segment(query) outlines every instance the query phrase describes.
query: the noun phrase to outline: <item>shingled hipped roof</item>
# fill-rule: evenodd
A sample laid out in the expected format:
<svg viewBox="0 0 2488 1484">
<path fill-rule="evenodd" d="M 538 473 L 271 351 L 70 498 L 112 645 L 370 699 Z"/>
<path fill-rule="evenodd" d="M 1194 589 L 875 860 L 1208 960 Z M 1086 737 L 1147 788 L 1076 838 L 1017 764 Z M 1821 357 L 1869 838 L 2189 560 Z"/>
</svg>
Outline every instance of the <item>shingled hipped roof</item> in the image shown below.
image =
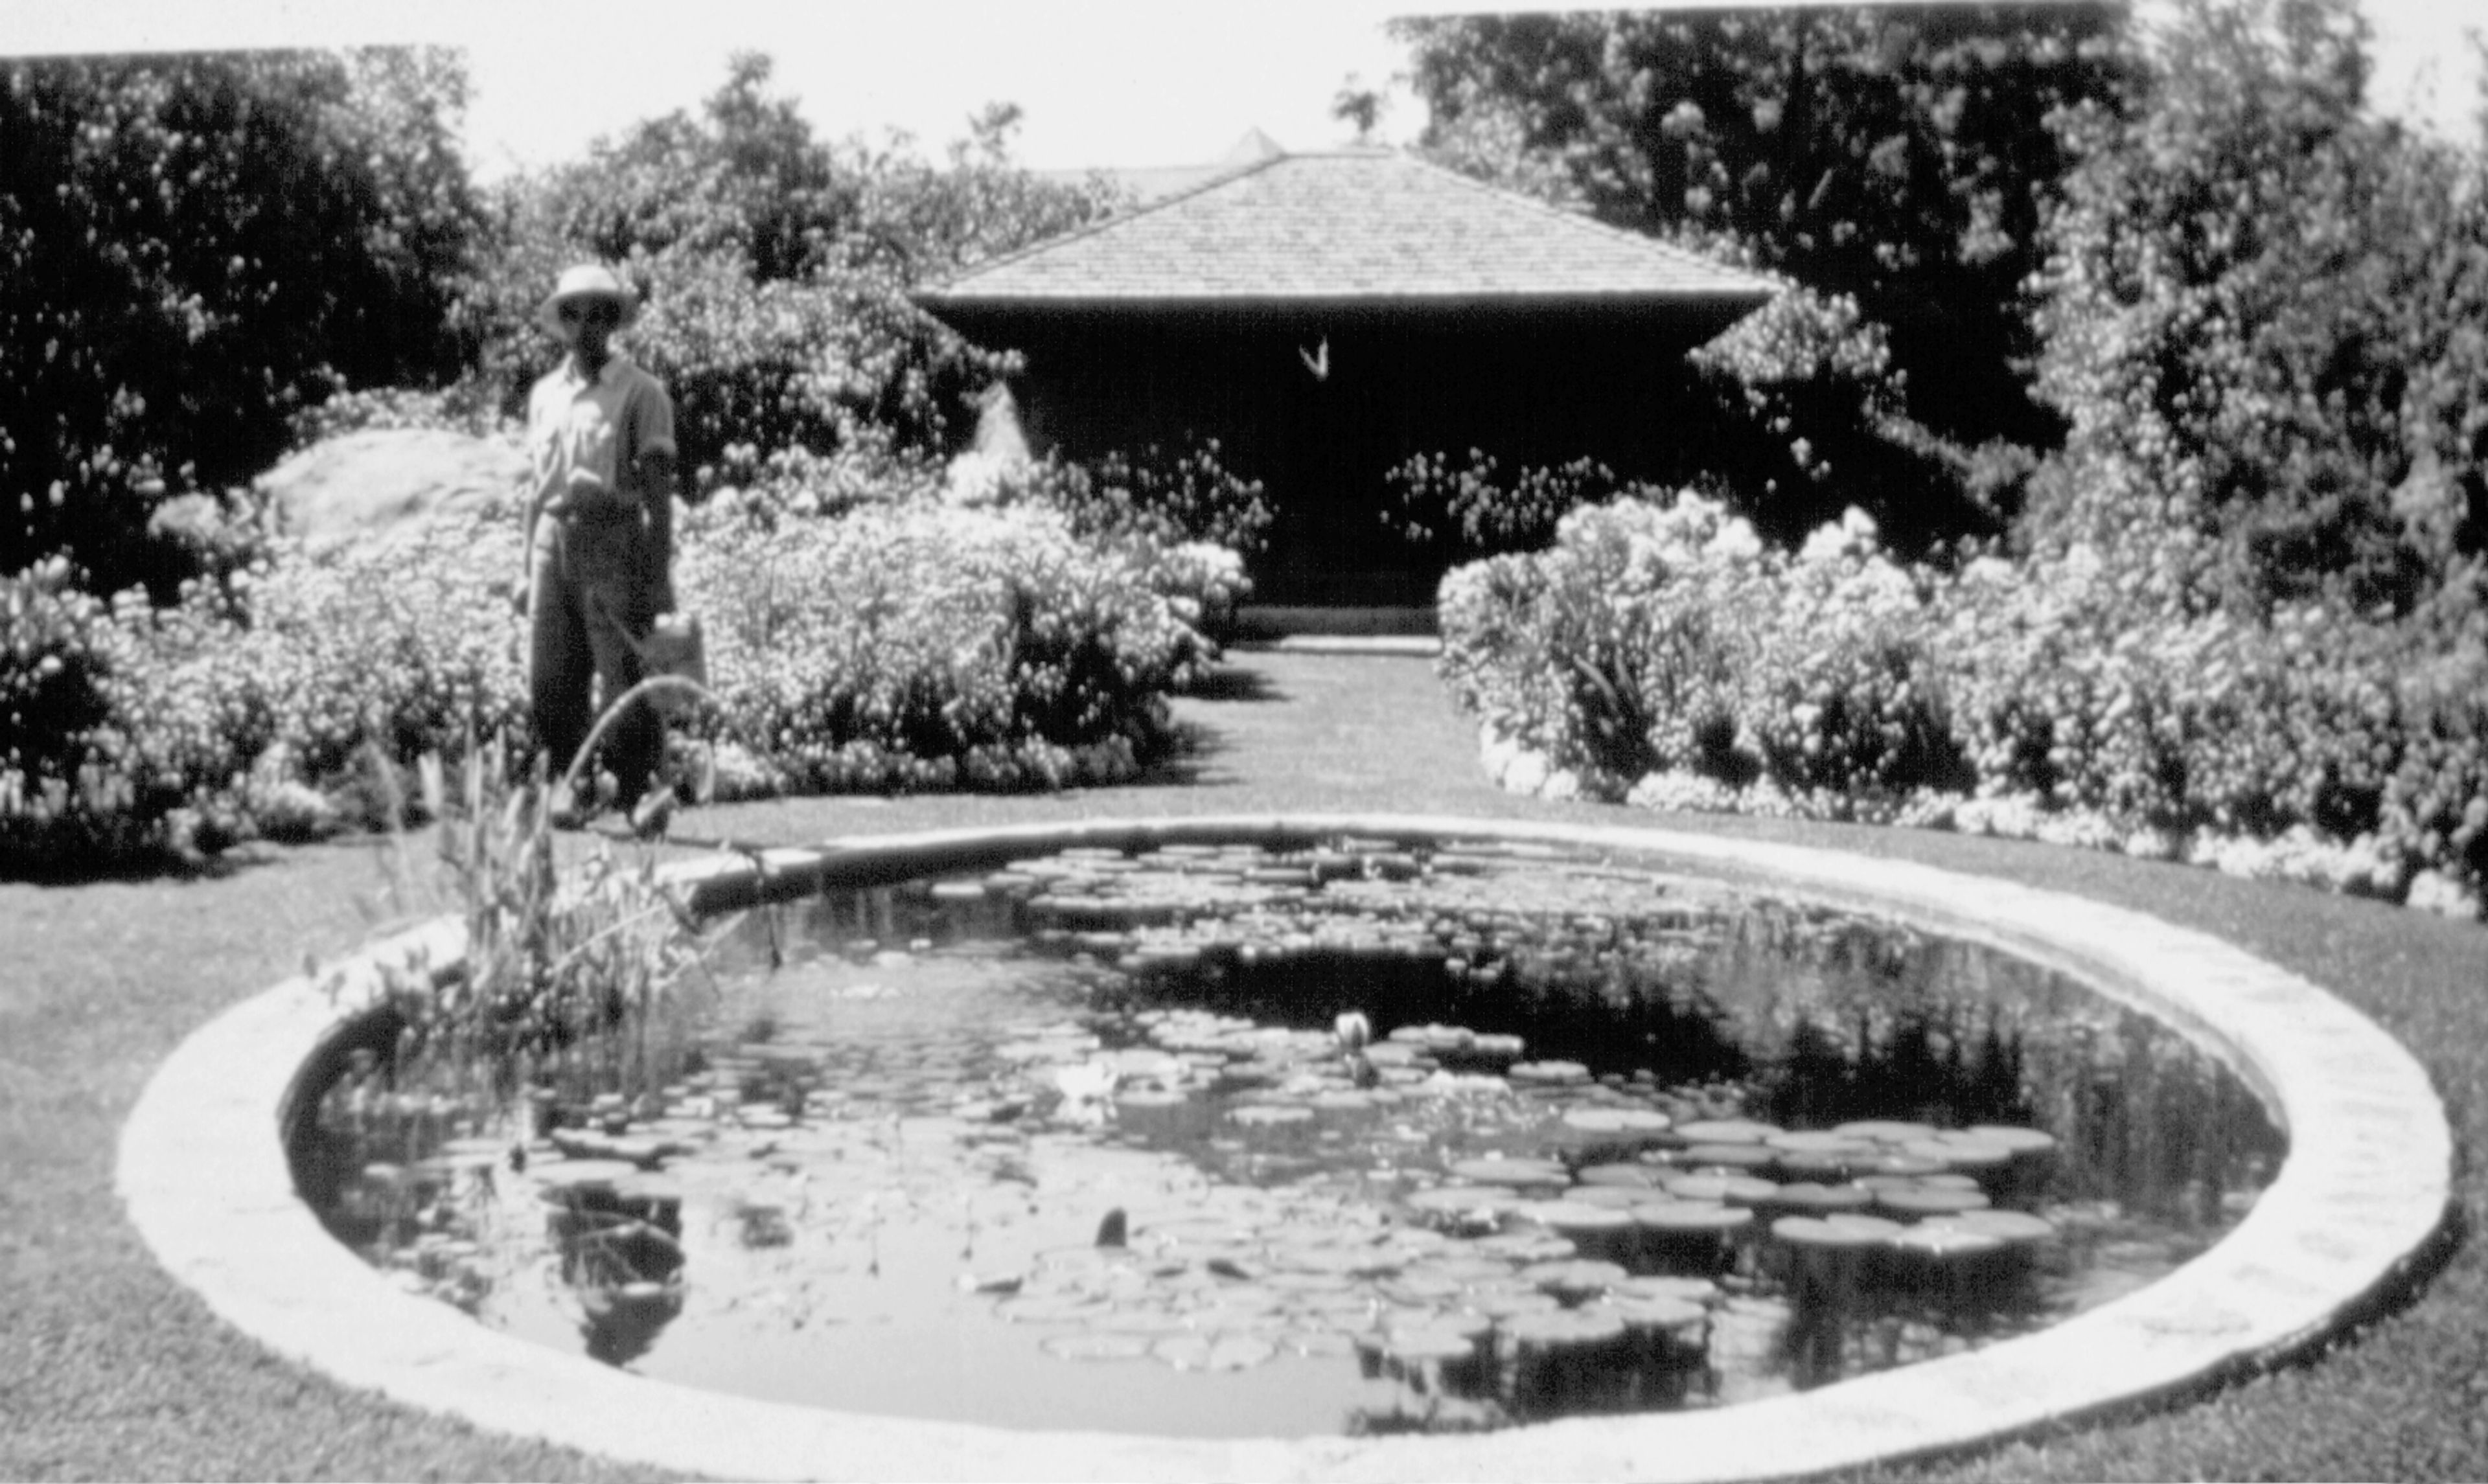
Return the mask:
<svg viewBox="0 0 2488 1484">
<path fill-rule="evenodd" d="M 1775 283 L 1395 152 L 1359 150 L 1260 157 L 1186 191 L 976 266 L 915 296 L 935 312 L 1163 306 L 1598 304 L 1618 306 L 1699 303 L 1735 312 L 1758 306 L 1778 292 Z"/>
</svg>

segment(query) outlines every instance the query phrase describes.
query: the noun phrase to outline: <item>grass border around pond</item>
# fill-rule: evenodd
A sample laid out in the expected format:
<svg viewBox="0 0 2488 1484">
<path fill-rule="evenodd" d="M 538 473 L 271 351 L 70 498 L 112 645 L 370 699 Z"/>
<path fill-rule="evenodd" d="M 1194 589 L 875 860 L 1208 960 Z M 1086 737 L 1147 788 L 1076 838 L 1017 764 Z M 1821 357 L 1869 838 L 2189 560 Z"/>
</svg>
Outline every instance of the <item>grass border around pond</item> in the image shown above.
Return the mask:
<svg viewBox="0 0 2488 1484">
<path fill-rule="evenodd" d="M 2083 899 L 1903 862 L 1731 838 L 1628 827 L 1414 816 L 1294 814 L 1087 822 L 891 835 L 674 867 L 705 906 L 727 906 L 767 872 L 772 896 L 832 880 L 888 880 L 1007 851 L 1341 833 L 1526 840 L 1611 847 L 1898 914 L 2044 959 L 2226 1049 L 2292 1135 L 2280 1176 L 2231 1236 L 2168 1278 L 2045 1331 L 1972 1353 L 1727 1410 L 1579 1419 L 1475 1437 L 1217 1442 L 935 1424 L 762 1403 L 656 1383 L 491 1332 L 439 1302 L 401 1294 L 326 1235 L 293 1191 L 277 1123 L 297 1074 L 340 1022 L 342 1007 L 300 979 L 240 1005 L 199 1031 L 157 1073 L 125 1130 L 119 1182 L 132 1218 L 166 1268 L 244 1332 L 342 1381 L 495 1429 L 676 1470 L 744 1477 L 1523 1477 L 1699 1479 L 1784 1476 L 1958 1448 L 2217 1381 L 2310 1346 L 2399 1283 L 2444 1224 L 2451 1190 L 2452 1140 L 2427 1075 L 2390 1036 L 2311 983 L 2201 933 Z M 458 933 L 443 922 L 373 951 L 450 960 Z"/>
</svg>

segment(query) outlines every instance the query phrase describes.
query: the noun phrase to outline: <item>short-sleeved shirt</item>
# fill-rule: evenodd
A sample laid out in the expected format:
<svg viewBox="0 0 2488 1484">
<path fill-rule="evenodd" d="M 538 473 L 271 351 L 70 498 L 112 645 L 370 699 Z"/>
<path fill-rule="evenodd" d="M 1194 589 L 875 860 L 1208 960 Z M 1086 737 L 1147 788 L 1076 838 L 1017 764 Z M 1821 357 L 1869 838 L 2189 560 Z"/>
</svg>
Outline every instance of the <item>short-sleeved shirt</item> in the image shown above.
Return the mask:
<svg viewBox="0 0 2488 1484">
<path fill-rule="evenodd" d="M 675 452 L 673 406 L 669 395 L 656 378 L 618 353 L 611 356 L 592 379 L 582 377 L 571 357 L 537 381 L 530 395 L 526 437 L 535 478 L 534 490 L 537 509 L 557 510 L 573 470 L 592 471 L 623 501 L 636 501 L 636 490 L 625 490 L 620 474 L 648 454 Z M 617 504 L 611 513 L 622 514 L 630 507 Z"/>
</svg>

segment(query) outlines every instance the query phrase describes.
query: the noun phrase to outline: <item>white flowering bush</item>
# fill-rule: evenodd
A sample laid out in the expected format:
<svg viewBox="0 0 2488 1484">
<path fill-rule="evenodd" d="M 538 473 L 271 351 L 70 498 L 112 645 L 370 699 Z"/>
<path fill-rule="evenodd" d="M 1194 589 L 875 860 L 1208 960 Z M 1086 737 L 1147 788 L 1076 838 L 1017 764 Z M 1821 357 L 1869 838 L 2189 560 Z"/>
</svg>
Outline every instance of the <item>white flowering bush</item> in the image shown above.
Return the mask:
<svg viewBox="0 0 2488 1484">
<path fill-rule="evenodd" d="M 1167 744 L 1164 695 L 1201 639 L 1119 552 L 1077 540 L 1061 515 L 1034 505 L 995 510 L 914 503 L 859 510 L 843 520 L 774 529 L 727 511 L 699 511 L 686 524 L 677 564 L 678 593 L 708 624 L 710 672 L 729 741 L 740 742 L 747 765 L 744 789 L 1038 788 L 1122 780 Z"/>
<path fill-rule="evenodd" d="M 1197 638 L 1175 675 L 1178 687 L 1201 679 L 1232 630 L 1235 614 L 1252 588 L 1243 564 L 1263 548 L 1273 515 L 1262 498 L 1262 484 L 1234 475 L 1220 462 L 1218 442 L 1209 438 L 1176 451 L 1151 444 L 1136 453 L 1115 451 L 1085 462 L 973 449 L 950 460 L 942 471 L 938 498 L 952 507 L 999 511 L 1033 505 L 1057 513 L 1077 539 L 1111 549 L 1152 591 L 1165 599 Z"/>
<path fill-rule="evenodd" d="M 196 581 L 161 609 L 134 590 L 109 602 L 80 592 L 58 561 L 0 581 L 0 874 L 75 871 L 212 853 L 250 834 L 310 835 L 375 815 L 374 756 L 399 768 L 432 753 L 450 758 L 525 723 L 519 511 L 506 505 L 412 524 L 376 541 L 314 550 L 279 536 L 220 581 Z M 810 517 L 781 486 L 757 498 L 727 490 L 683 518 L 677 539 L 677 596 L 707 624 L 723 791 L 1048 788 L 1126 780 L 1171 742 L 1164 694 L 1216 652 L 1198 628 L 1204 606 L 1240 591 L 1241 568 L 1224 547 L 1089 540 L 1045 504 L 968 510 L 919 498 L 859 505 L 837 519 Z"/>
<path fill-rule="evenodd" d="M 1621 797 L 1647 774 L 1699 778 L 1735 791 L 1765 781 L 1789 798 L 1887 798 L 1960 781 L 1964 769 L 1947 728 L 1940 683 L 1933 673 L 1920 578 L 1882 558 L 1864 516 L 1827 529 L 1794 557 L 1767 548 L 1750 525 L 1718 502 L 1686 492 L 1665 503 L 1630 497 L 1578 510 L 1561 520 L 1554 545 L 1540 554 L 1499 557 L 1453 572 L 1439 595 L 1446 681 L 1488 731 L 1546 755 L 1550 767 L 1578 772 L 1593 792 Z"/>
<path fill-rule="evenodd" d="M 1767 549 L 1717 504 L 1686 494 L 1663 505 L 1630 498 L 1574 513 L 1544 553 L 1490 558 L 1447 575 L 1440 594 L 1444 681 L 1482 725 L 1489 768 L 1505 785 L 1541 793 L 1557 780 L 1639 805 L 1913 824 L 2109 849 L 2477 914 L 2488 873 L 2488 651 L 2476 632 L 2365 622 L 2320 602 L 2279 608 L 2260 624 L 2169 605 L 2143 568 L 2076 546 L 2044 559 L 1979 559 L 1949 574 L 1891 562 L 1861 515 L 1820 529 L 1792 554 Z"/>
<path fill-rule="evenodd" d="M 14 865 L 107 857 L 121 853 L 180 802 L 179 793 L 163 798 L 146 776 L 126 767 L 127 737 L 115 723 L 112 687 L 134 664 L 136 656 L 107 603 L 75 588 L 67 560 L 54 557 L 0 581 L 0 860 Z"/>
</svg>

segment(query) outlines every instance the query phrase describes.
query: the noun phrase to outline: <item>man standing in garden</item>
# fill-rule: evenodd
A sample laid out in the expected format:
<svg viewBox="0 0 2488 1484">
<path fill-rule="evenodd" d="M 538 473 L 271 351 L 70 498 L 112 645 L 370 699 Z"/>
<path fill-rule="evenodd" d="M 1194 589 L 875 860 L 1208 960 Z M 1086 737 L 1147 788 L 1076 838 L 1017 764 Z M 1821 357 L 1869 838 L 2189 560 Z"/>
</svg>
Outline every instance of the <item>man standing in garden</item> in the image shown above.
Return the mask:
<svg viewBox="0 0 2488 1484">
<path fill-rule="evenodd" d="M 661 382 L 612 349 L 611 338 L 631 320 L 636 301 L 609 268 L 589 264 L 566 269 L 539 310 L 539 322 L 566 348 L 563 362 L 537 381 L 530 396 L 526 436 L 534 479 L 527 522 L 529 675 L 535 732 L 553 776 L 562 776 L 591 734 L 598 705 L 608 707 L 643 678 L 641 652 L 658 616 L 675 607 L 670 576 L 676 457 L 672 402 Z M 649 795 L 662 761 L 663 724 L 644 697 L 610 723 L 598 759 L 617 779 L 615 803 L 635 815 Z M 559 827 L 579 827 L 596 809 L 595 764 L 580 769 L 578 794 L 560 790 L 552 801 L 552 821 Z"/>
</svg>

